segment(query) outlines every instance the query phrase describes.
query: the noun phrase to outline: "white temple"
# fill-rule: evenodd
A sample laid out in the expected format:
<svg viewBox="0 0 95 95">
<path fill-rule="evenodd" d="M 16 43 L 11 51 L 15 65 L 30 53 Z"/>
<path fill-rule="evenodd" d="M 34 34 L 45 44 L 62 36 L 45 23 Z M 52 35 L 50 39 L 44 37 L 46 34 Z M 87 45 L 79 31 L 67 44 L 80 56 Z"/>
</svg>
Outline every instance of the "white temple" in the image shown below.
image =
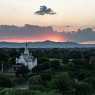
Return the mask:
<svg viewBox="0 0 95 95">
<path fill-rule="evenodd" d="M 32 52 L 30 55 L 27 45 L 27 44 L 26 42 L 26 46 L 24 52 L 25 53 L 23 53 L 18 57 L 20 58 L 16 58 L 16 64 L 21 64 L 28 67 L 29 70 L 32 70 L 36 65 L 37 67 L 37 58 L 35 58 L 32 56 Z"/>
</svg>

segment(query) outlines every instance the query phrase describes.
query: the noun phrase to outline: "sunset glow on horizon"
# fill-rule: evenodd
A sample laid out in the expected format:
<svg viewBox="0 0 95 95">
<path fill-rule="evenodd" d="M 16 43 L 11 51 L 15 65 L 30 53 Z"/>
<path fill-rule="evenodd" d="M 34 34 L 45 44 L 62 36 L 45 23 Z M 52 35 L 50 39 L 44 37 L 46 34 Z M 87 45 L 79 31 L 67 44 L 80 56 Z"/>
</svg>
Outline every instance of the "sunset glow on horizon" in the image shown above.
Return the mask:
<svg viewBox="0 0 95 95">
<path fill-rule="evenodd" d="M 47 40 L 57 42 L 64 42 L 65 41 L 63 36 L 55 35 L 42 35 L 42 36 L 28 37 L 22 37 L 24 38 L 20 37 L 22 38 L 17 37 L 19 38 L 14 37 L 8 38 L 2 38 L 1 37 L 0 42 L 15 42 L 19 43 L 26 42 L 34 42 L 47 41 Z"/>
</svg>

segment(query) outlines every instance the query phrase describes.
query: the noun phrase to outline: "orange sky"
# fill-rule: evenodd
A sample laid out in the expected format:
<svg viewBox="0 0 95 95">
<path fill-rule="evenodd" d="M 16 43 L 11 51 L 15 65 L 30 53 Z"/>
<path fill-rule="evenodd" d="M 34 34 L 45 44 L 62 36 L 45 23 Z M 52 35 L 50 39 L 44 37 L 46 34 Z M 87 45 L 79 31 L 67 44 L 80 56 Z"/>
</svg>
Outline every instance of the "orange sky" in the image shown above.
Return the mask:
<svg viewBox="0 0 95 95">
<path fill-rule="evenodd" d="M 23 42 L 27 42 L 25 41 L 30 42 L 43 41 L 50 40 L 51 41 L 60 42 L 64 41 L 64 37 L 60 35 L 41 35 L 43 36 L 39 35 L 41 36 L 29 37 L 25 37 L 21 38 L 23 37 L 18 38 L 20 37 L 15 37 L 5 38 L 1 38 L 0 41 L 3 42 L 1 41 L 10 42 L 20 42 L 18 43 Z"/>
</svg>

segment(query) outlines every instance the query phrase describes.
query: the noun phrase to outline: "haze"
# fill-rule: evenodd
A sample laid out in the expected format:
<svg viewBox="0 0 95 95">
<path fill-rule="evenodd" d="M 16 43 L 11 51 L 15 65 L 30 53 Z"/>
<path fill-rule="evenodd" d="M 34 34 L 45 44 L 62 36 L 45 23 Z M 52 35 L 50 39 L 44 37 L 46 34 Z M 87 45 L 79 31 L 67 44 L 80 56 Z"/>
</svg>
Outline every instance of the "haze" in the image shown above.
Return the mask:
<svg viewBox="0 0 95 95">
<path fill-rule="evenodd" d="M 44 25 L 58 25 L 56 26 L 69 25 L 67 24 L 72 25 L 90 25 L 90 26 L 95 24 L 95 12 L 94 14 L 95 8 L 95 0 L 0 0 L 0 24 L 10 24 L 23 25 L 27 23 L 29 24 Z M 55 15 L 49 16 L 51 15 L 40 16 L 34 15 L 34 12 L 39 9 L 39 8 L 41 5 L 45 5 L 51 8 L 56 11 L 57 14 Z"/>
</svg>

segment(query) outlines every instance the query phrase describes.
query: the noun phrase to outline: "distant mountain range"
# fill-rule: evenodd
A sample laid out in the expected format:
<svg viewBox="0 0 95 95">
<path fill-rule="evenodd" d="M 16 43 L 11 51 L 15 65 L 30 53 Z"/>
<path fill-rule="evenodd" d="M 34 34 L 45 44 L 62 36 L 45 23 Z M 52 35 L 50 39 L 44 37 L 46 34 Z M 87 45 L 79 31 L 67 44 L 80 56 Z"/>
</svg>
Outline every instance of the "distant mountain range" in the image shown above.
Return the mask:
<svg viewBox="0 0 95 95">
<path fill-rule="evenodd" d="M 95 48 L 95 44 L 80 44 L 73 42 L 57 42 L 49 41 L 46 41 L 42 42 L 29 42 L 28 45 L 29 48 Z M 25 43 L 19 43 L 5 42 L 0 42 L 0 48 L 24 48 L 25 47 Z"/>
</svg>

